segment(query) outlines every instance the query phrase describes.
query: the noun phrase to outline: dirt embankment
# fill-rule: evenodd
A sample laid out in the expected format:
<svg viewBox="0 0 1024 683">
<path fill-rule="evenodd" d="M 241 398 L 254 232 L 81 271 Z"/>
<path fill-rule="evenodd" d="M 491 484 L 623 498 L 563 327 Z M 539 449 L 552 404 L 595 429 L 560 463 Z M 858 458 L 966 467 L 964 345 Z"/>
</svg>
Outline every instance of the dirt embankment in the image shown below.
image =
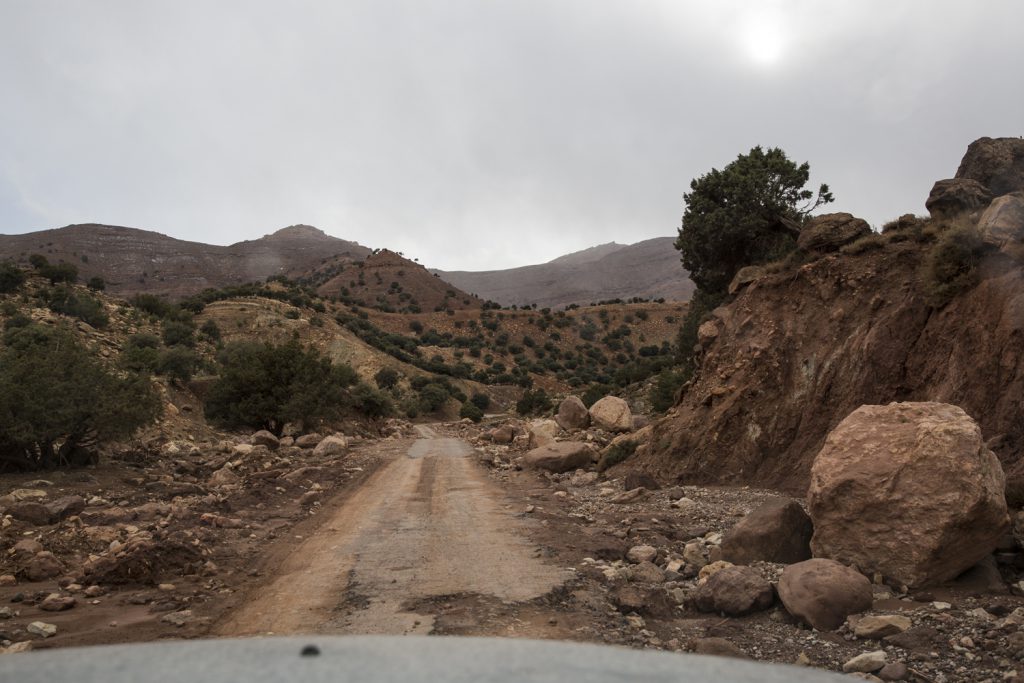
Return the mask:
<svg viewBox="0 0 1024 683">
<path fill-rule="evenodd" d="M 905 401 L 939 401 L 958 405 L 975 418 L 1009 474 L 1011 498 L 1024 482 L 1021 452 L 1024 447 L 1024 421 L 1020 420 L 1024 391 L 1024 269 L 1005 255 L 992 254 L 982 263 L 980 284 L 937 311 L 927 305 L 918 273 L 927 247 L 911 241 L 885 244 L 884 249 L 859 255 L 830 255 L 793 270 L 763 277 L 714 314 L 714 339 L 705 338 L 702 366 L 676 407 L 655 426 L 649 448 L 642 449 L 638 465 L 662 478 L 698 483 L 750 483 L 804 493 L 811 464 L 829 430 L 860 405 Z"/>
</svg>

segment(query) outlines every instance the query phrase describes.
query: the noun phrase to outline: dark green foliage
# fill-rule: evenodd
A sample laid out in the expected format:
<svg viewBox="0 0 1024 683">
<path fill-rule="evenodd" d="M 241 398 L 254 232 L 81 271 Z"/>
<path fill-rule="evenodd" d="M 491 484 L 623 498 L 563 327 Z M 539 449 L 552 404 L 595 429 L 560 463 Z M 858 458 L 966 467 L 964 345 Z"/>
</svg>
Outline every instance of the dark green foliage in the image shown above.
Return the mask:
<svg viewBox="0 0 1024 683">
<path fill-rule="evenodd" d="M 0 460 L 4 465 L 22 469 L 47 468 L 67 464 L 81 464 L 94 460 L 94 448 L 103 442 L 129 436 L 138 428 L 154 420 L 161 411 L 160 402 L 147 377 L 133 373 L 123 376 L 109 372 L 68 332 L 32 324 L 5 332 L 6 349 L 0 355 Z"/>
<path fill-rule="evenodd" d="M 48 259 L 44 255 L 40 254 L 33 254 L 29 256 L 29 263 L 34 269 L 39 270 L 49 265 Z"/>
<path fill-rule="evenodd" d="M 394 414 L 394 407 L 388 396 L 382 392 L 371 387 L 367 384 L 360 382 L 351 391 L 352 408 L 362 416 L 372 419 L 387 417 Z"/>
<path fill-rule="evenodd" d="M 527 390 L 516 404 L 516 409 L 517 413 L 523 416 L 544 414 L 551 410 L 552 406 L 552 398 L 541 388 Z"/>
<path fill-rule="evenodd" d="M 14 264 L 8 261 L 0 262 L 0 293 L 11 293 L 16 291 L 23 285 L 26 280 L 26 276 L 24 272 Z"/>
<path fill-rule="evenodd" d="M 89 279 L 87 283 L 87 287 L 91 290 L 96 291 L 104 291 L 106 288 L 105 281 L 102 277 L 94 276 Z"/>
<path fill-rule="evenodd" d="M 220 342 L 222 335 L 219 327 L 214 320 L 210 319 L 205 321 L 199 330 L 202 337 L 213 343 Z"/>
<path fill-rule="evenodd" d="M 697 358 L 695 351 L 699 326 L 710 317 L 710 313 L 722 303 L 726 297 L 725 293 L 708 294 L 700 290 L 696 290 L 691 300 L 677 337 L 677 358 L 684 382 L 690 378 L 696 369 L 697 365 Z"/>
<path fill-rule="evenodd" d="M 210 388 L 205 405 L 205 414 L 213 421 L 231 427 L 265 428 L 278 435 L 287 422 L 302 420 L 308 424 L 336 418 L 352 403 L 346 388 L 356 382 L 355 372 L 348 365 L 336 365 L 313 349 L 304 349 L 296 340 L 281 345 L 241 342 L 228 345 L 220 353 L 220 377 Z"/>
<path fill-rule="evenodd" d="M 626 441 L 610 446 L 604 453 L 599 460 L 597 466 L 598 472 L 602 472 L 611 467 L 622 462 L 634 454 L 638 443 L 631 440 Z"/>
<path fill-rule="evenodd" d="M 747 155 L 740 155 L 722 170 L 714 169 L 691 182 L 691 191 L 683 195 L 686 206 L 676 246 L 681 251 L 683 263 L 698 288 L 708 293 L 724 293 L 736 272 L 744 266 L 777 260 L 794 248 L 799 224 L 813 209 L 834 200 L 827 185 L 821 184 L 817 194 L 803 188 L 809 180 L 809 166 L 806 162 L 798 166 L 787 158 L 782 149 L 754 147 Z"/>
<path fill-rule="evenodd" d="M 158 349 L 160 344 L 159 340 L 154 334 L 140 333 L 131 336 L 127 339 L 120 357 L 121 365 L 127 369 L 139 372 L 156 372 L 160 357 Z"/>
<path fill-rule="evenodd" d="M 590 385 L 580 398 L 586 407 L 590 407 L 599 400 L 612 393 L 612 387 L 605 384 L 598 383 Z"/>
<path fill-rule="evenodd" d="M 161 298 L 151 294 L 139 294 L 129 299 L 129 304 L 136 308 L 145 312 L 156 318 L 162 318 L 168 315 L 174 306 Z"/>
<path fill-rule="evenodd" d="M 39 275 L 48 279 L 51 284 L 64 283 L 73 283 L 77 281 L 78 271 L 76 265 L 63 263 L 57 264 L 48 264 L 48 263 L 37 269 Z"/>
<path fill-rule="evenodd" d="M 374 380 L 380 389 L 386 390 L 396 386 L 400 378 L 400 374 L 394 369 L 385 367 L 379 370 L 374 376 Z"/>
<path fill-rule="evenodd" d="M 284 316 L 285 318 L 294 320 L 300 318 L 300 311 L 293 308 L 285 311 Z"/>
<path fill-rule="evenodd" d="M 929 303 L 936 308 L 941 308 L 957 296 L 974 287 L 979 281 L 978 267 L 984 250 L 984 245 L 976 229 L 969 227 L 954 227 L 944 231 L 926 256 L 922 268 L 922 280 Z"/>
<path fill-rule="evenodd" d="M 193 347 L 195 344 L 195 338 L 194 334 L 195 330 L 194 323 L 176 320 L 164 319 L 162 327 L 163 342 L 168 346 L 178 346 Z"/>
<path fill-rule="evenodd" d="M 483 411 L 471 401 L 468 401 L 462 404 L 459 415 L 460 418 L 468 418 L 478 424 L 483 418 Z"/>
<path fill-rule="evenodd" d="M 479 392 L 474 392 L 469 400 L 478 408 L 482 411 L 486 410 L 490 407 L 491 401 L 490 397 L 486 394 Z"/>
<path fill-rule="evenodd" d="M 109 322 L 109 318 L 101 302 L 87 295 L 76 293 L 71 287 L 65 286 L 54 287 L 50 293 L 48 303 L 49 308 L 53 311 L 61 314 L 76 317 L 81 320 L 96 328 L 105 328 Z"/>
<path fill-rule="evenodd" d="M 419 390 L 420 400 L 420 404 L 424 412 L 434 412 L 440 409 L 449 398 L 449 393 L 446 388 L 438 384 L 431 383 L 424 386 Z"/>
<path fill-rule="evenodd" d="M 657 377 L 649 392 L 648 398 L 653 409 L 658 412 L 663 412 L 674 406 L 676 394 L 684 381 L 684 374 L 680 369 L 666 368 Z"/>
<path fill-rule="evenodd" d="M 155 370 L 159 374 L 173 380 L 184 383 L 190 380 L 195 370 L 197 359 L 193 351 L 182 347 L 174 347 L 160 352 L 158 356 Z"/>
</svg>

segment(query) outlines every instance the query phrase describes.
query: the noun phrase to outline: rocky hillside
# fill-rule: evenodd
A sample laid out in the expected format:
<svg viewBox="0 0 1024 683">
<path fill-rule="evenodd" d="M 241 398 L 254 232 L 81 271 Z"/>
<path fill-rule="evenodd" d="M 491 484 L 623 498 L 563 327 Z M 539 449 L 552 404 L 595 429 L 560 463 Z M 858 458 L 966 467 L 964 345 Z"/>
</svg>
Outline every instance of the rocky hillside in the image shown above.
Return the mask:
<svg viewBox="0 0 1024 683">
<path fill-rule="evenodd" d="M 315 269 L 307 278 L 319 285 L 317 291 L 321 296 L 336 298 L 344 302 L 389 312 L 413 313 L 480 308 L 483 302 L 430 273 L 426 268 L 392 251 L 382 249 L 374 252 L 364 260 L 331 262 Z"/>
<path fill-rule="evenodd" d="M 540 307 L 561 307 L 572 304 L 581 305 L 620 298 L 625 299 L 636 297 L 674 301 L 687 301 L 695 288 L 680 263 L 679 253 L 673 246 L 674 238 L 664 237 L 644 241 L 628 246 L 609 244 L 564 256 L 547 263 L 504 270 L 472 272 L 464 271 L 435 271 L 445 280 L 482 298 L 496 301 L 504 305 L 535 304 Z"/>
<path fill-rule="evenodd" d="M 905 401 L 937 401 L 958 405 L 976 420 L 1007 471 L 1012 499 L 1024 481 L 1024 422 L 1020 421 L 1024 395 L 1024 273 L 1020 258 L 1024 220 L 1024 141 L 983 139 L 971 145 L 957 178 L 938 182 L 929 201 L 932 219 L 905 217 L 886 226 L 884 234 L 863 236 L 847 246 L 826 240 L 787 263 L 746 275 L 737 295 L 700 327 L 701 366 L 667 417 L 655 425 L 650 442 L 638 450 L 642 466 L 650 472 L 679 481 L 753 483 L 801 492 L 806 491 L 811 464 L 828 432 L 860 405 Z M 954 230 L 965 245 L 984 240 L 975 271 L 964 262 L 936 260 L 936 249 L 955 249 L 946 234 Z M 936 302 L 937 286 L 926 277 L 928 264 L 946 266 L 950 284 L 963 283 L 959 290 L 937 288 L 944 298 Z"/>
<path fill-rule="evenodd" d="M 26 263 L 31 254 L 40 253 L 53 263 L 64 262 L 76 265 L 83 281 L 96 275 L 104 278 L 111 293 L 123 295 L 145 292 L 174 297 L 188 296 L 207 288 L 217 288 L 260 280 L 276 275 L 291 277 L 302 275 L 330 257 L 350 261 L 368 256 L 370 250 L 356 243 L 334 238 L 315 228 L 301 225 L 291 226 L 264 237 L 227 246 L 210 245 L 180 240 L 158 233 L 132 228 L 93 224 L 83 224 L 18 235 L 0 235 L 0 259 Z"/>
</svg>

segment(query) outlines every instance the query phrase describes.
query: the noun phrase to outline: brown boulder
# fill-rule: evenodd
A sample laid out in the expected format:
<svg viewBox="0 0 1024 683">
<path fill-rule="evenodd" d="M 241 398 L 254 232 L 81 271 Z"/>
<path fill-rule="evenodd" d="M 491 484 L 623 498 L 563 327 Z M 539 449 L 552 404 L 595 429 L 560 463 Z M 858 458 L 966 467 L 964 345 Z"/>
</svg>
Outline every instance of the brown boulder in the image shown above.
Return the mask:
<svg viewBox="0 0 1024 683">
<path fill-rule="evenodd" d="M 771 606 L 774 596 L 771 584 L 754 569 L 744 566 L 729 566 L 715 573 L 704 583 L 699 585 L 694 594 L 695 607 L 700 611 L 718 613 L 730 616 L 739 616 L 766 609 Z"/>
<path fill-rule="evenodd" d="M 1024 189 L 1024 139 L 1016 138 L 994 138 L 982 137 L 970 144 L 954 177 L 976 180 L 989 189 L 995 197 L 1019 190 Z"/>
<path fill-rule="evenodd" d="M 313 448 L 318 445 L 323 438 L 322 434 L 312 433 L 310 434 L 306 434 L 295 438 L 294 445 L 297 447 L 304 449 L 308 449 Z"/>
<path fill-rule="evenodd" d="M 63 566 L 53 553 L 46 551 L 39 552 L 27 562 L 21 570 L 21 574 L 29 581 L 40 581 L 53 578 L 62 575 L 65 571 Z"/>
<path fill-rule="evenodd" d="M 557 442 L 528 451 L 523 457 L 524 464 L 530 467 L 541 469 L 557 473 L 565 472 L 590 465 L 593 461 L 595 453 L 591 446 L 585 443 L 565 441 L 566 442 Z"/>
<path fill-rule="evenodd" d="M 978 224 L 978 229 L 984 242 L 1000 248 L 1010 244 L 1024 243 L 1024 190 L 996 198 L 980 217 Z"/>
<path fill-rule="evenodd" d="M 933 218 L 937 219 L 954 217 L 960 214 L 985 208 L 991 201 L 994 196 L 985 186 L 975 180 L 963 178 L 955 178 L 936 181 L 925 203 L 927 209 Z"/>
<path fill-rule="evenodd" d="M 53 516 L 48 507 L 42 503 L 31 501 L 25 501 L 10 506 L 6 509 L 6 513 L 15 519 L 21 521 L 37 526 L 43 526 L 51 524 L 54 522 Z"/>
<path fill-rule="evenodd" d="M 326 437 L 319 442 L 313 451 L 313 455 L 318 457 L 339 454 L 344 452 L 349 445 L 348 438 L 342 434 L 334 434 Z"/>
<path fill-rule="evenodd" d="M 554 443 L 557 435 L 562 429 L 555 420 L 545 419 L 531 421 L 527 427 L 529 448 L 534 449 Z"/>
<path fill-rule="evenodd" d="M 51 518 L 55 521 L 59 521 L 78 514 L 84 510 L 86 505 L 85 499 L 77 495 L 71 495 L 58 498 L 46 504 L 47 509 L 51 512 Z"/>
<path fill-rule="evenodd" d="M 509 425 L 504 425 L 493 429 L 489 433 L 490 439 L 496 444 L 508 444 L 512 442 L 515 437 L 515 430 Z"/>
<path fill-rule="evenodd" d="M 584 429 L 590 425 L 590 416 L 588 410 L 582 400 L 578 396 L 569 395 L 560 404 L 555 419 L 559 426 L 566 431 L 577 429 Z"/>
<path fill-rule="evenodd" d="M 873 596 L 870 582 L 864 575 L 837 562 L 826 559 L 812 559 L 785 567 L 778 582 L 778 593 L 781 601 L 789 613 L 816 629 L 823 631 L 835 630 L 852 614 L 863 612 L 871 608 Z"/>
<path fill-rule="evenodd" d="M 951 579 L 990 555 L 1009 526 L 1004 490 L 1005 478 L 997 458 L 983 443 L 978 425 L 958 407 L 940 403 L 895 403 L 884 406 L 861 406 L 830 432 L 812 467 L 808 501 L 814 532 L 811 546 L 814 556 L 834 559 L 914 588 Z"/>
<path fill-rule="evenodd" d="M 661 488 L 657 481 L 650 475 L 643 472 L 633 471 L 625 475 L 623 490 L 630 491 L 639 488 L 644 488 L 653 491 L 658 490 Z"/>
<path fill-rule="evenodd" d="M 261 430 L 254 433 L 250 438 L 251 444 L 255 446 L 264 446 L 271 450 L 276 450 L 280 445 L 280 439 L 268 430 Z"/>
<path fill-rule="evenodd" d="M 745 565 L 757 561 L 791 564 L 811 558 L 810 543 L 813 531 L 813 526 L 810 518 L 796 501 L 784 498 L 776 498 L 765 503 L 748 514 L 725 534 L 721 546 L 723 559 L 733 563 Z"/>
<path fill-rule="evenodd" d="M 606 396 L 593 404 L 588 412 L 594 425 L 608 432 L 629 432 L 632 428 L 632 416 L 629 406 L 623 399 L 612 396 Z"/>
<path fill-rule="evenodd" d="M 740 268 L 728 286 L 728 294 L 734 295 L 758 279 L 767 275 L 767 270 L 764 266 L 753 265 Z"/>
<path fill-rule="evenodd" d="M 796 245 L 802 250 L 812 252 L 824 253 L 836 251 L 843 246 L 859 238 L 872 234 L 871 228 L 867 222 L 848 213 L 832 213 L 814 217 L 801 229 Z"/>
</svg>

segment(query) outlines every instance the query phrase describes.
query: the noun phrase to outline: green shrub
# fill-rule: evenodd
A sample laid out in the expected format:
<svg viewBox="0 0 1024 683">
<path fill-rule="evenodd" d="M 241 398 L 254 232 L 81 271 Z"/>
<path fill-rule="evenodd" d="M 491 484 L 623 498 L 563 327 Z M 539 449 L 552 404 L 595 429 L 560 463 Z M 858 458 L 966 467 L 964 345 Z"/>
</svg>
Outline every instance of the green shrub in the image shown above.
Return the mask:
<svg viewBox="0 0 1024 683">
<path fill-rule="evenodd" d="M 186 348 L 174 347 L 159 353 L 155 369 L 157 373 L 170 379 L 184 383 L 190 380 L 197 364 L 197 359 L 194 352 Z"/>
<path fill-rule="evenodd" d="M 109 372 L 69 332 L 33 324 L 5 332 L 6 349 L 0 355 L 0 459 L 10 466 L 21 469 L 49 468 L 65 464 L 83 464 L 94 459 L 95 449 L 105 442 L 129 436 L 140 427 L 153 421 L 161 412 L 161 404 L 147 377 L 133 373 L 123 377 Z"/>
<path fill-rule="evenodd" d="M 634 454 L 638 444 L 630 439 L 619 443 L 614 444 L 607 448 L 600 458 L 597 465 L 597 471 L 602 472 L 613 466 L 622 462 Z"/>
<path fill-rule="evenodd" d="M 129 304 L 134 307 L 156 318 L 164 318 L 169 314 L 173 306 L 163 299 L 151 294 L 139 294 L 129 299 Z"/>
<path fill-rule="evenodd" d="M 210 319 L 205 321 L 199 330 L 201 335 L 212 343 L 215 343 L 221 340 L 222 336 L 221 330 L 214 320 Z"/>
<path fill-rule="evenodd" d="M 385 390 L 390 389 L 397 385 L 401 375 L 395 370 L 391 368 L 381 368 L 374 376 L 374 380 L 379 388 Z"/>
<path fill-rule="evenodd" d="M 96 328 L 105 328 L 109 322 L 109 317 L 101 302 L 89 296 L 76 293 L 71 287 L 61 286 L 53 289 L 50 293 L 48 305 L 51 310 L 58 313 L 75 317 Z"/>
<path fill-rule="evenodd" d="M 164 343 L 168 346 L 179 346 L 192 347 L 196 344 L 194 335 L 195 329 L 193 324 L 176 320 L 164 319 L 162 334 Z"/>
<path fill-rule="evenodd" d="M 286 423 L 301 420 L 310 425 L 319 420 L 338 418 L 352 403 L 347 388 L 356 382 L 356 374 L 348 365 L 334 365 L 314 349 L 305 349 L 296 340 L 280 345 L 266 343 L 238 342 L 228 345 L 219 353 L 220 377 L 210 388 L 205 403 L 206 417 L 224 426 L 260 428 L 279 434 Z"/>
<path fill-rule="evenodd" d="M 96 291 L 104 291 L 106 288 L 105 280 L 101 277 L 95 276 L 89 279 L 87 283 L 87 287 L 91 290 Z"/>
<path fill-rule="evenodd" d="M 659 373 L 647 396 L 653 409 L 658 412 L 664 412 L 674 405 L 677 392 L 684 382 L 683 373 L 673 368 L 666 368 Z"/>
<path fill-rule="evenodd" d="M 523 416 L 544 414 L 552 409 L 552 398 L 541 388 L 525 391 L 523 395 L 517 402 L 516 407 L 517 413 Z"/>
<path fill-rule="evenodd" d="M 491 401 L 490 397 L 486 394 L 481 392 L 474 392 L 469 400 L 478 408 L 482 411 L 486 411 L 490 407 Z"/>
<path fill-rule="evenodd" d="M 964 226 L 956 226 L 944 232 L 926 256 L 922 268 L 922 280 L 926 296 L 930 304 L 936 308 L 941 308 L 957 296 L 973 288 L 979 280 L 978 265 L 984 250 L 984 244 L 975 228 Z"/>
<path fill-rule="evenodd" d="M 597 383 L 588 387 L 581 396 L 581 399 L 588 408 L 598 401 L 611 393 L 613 389 L 609 385 Z"/>
<path fill-rule="evenodd" d="M 365 417 L 373 419 L 391 416 L 394 412 L 394 407 L 387 395 L 360 381 L 351 391 L 352 407 L 356 412 Z"/>
<path fill-rule="evenodd" d="M 16 291 L 23 285 L 26 280 L 26 274 L 14 264 L 8 261 L 5 261 L 0 264 L 0 293 L 12 293 Z"/>
<path fill-rule="evenodd" d="M 480 408 L 471 401 L 468 401 L 462 404 L 459 414 L 460 418 L 468 418 L 477 424 L 482 420 L 484 413 Z"/>
</svg>

